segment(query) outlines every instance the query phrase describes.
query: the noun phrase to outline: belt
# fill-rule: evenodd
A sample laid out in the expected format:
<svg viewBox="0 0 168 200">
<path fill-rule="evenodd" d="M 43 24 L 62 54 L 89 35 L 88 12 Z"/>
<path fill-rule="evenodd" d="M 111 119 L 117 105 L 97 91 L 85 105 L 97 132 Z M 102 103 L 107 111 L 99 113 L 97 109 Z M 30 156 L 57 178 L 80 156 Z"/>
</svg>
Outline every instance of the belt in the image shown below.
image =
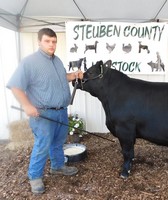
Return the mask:
<svg viewBox="0 0 168 200">
<path fill-rule="evenodd" d="M 39 108 L 37 109 L 49 110 L 47 109 L 56 110 L 60 110 L 65 108 L 63 107 L 59 107 L 61 108 L 55 107 L 51 107 L 47 108 Z"/>
<path fill-rule="evenodd" d="M 51 108 L 47 108 L 47 109 L 56 110 L 60 110 L 65 108 L 63 107 L 58 108 L 56 107 L 52 107 Z"/>
</svg>

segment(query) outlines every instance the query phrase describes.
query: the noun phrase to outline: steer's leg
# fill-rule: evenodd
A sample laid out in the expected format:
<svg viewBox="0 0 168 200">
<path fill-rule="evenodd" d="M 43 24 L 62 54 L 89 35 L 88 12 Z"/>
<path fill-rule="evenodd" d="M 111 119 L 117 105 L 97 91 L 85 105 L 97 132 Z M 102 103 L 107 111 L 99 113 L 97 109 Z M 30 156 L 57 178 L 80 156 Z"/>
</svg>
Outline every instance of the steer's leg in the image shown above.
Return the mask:
<svg viewBox="0 0 168 200">
<path fill-rule="evenodd" d="M 123 157 L 124 161 L 122 168 L 122 171 L 120 176 L 123 178 L 127 178 L 128 177 L 132 166 L 132 162 L 134 158 L 134 144 L 128 143 L 126 145 L 126 141 L 122 142 L 120 141 L 121 146 L 122 150 Z"/>
<path fill-rule="evenodd" d="M 135 128 L 135 124 L 133 123 L 129 123 L 127 120 L 127 123 L 122 123 L 122 126 L 118 126 L 117 129 L 117 136 L 119 140 L 122 150 L 123 158 L 124 160 L 122 168 L 121 177 L 123 178 L 127 178 L 129 175 L 131 169 L 133 158 L 134 160 L 134 147 L 136 135 Z"/>
</svg>

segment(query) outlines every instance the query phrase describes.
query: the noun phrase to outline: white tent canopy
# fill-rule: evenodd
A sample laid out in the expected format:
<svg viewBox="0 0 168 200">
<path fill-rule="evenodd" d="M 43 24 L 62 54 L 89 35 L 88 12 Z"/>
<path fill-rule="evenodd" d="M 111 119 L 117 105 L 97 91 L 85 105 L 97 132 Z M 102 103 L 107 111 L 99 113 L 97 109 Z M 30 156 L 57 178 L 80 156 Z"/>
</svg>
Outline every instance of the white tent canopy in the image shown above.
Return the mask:
<svg viewBox="0 0 168 200">
<path fill-rule="evenodd" d="M 2 113 L 0 127 L 0 139 L 4 138 L 8 138 L 8 131 L 6 125 L 13 120 L 22 118 L 21 113 L 12 110 L 9 106 L 17 104 L 17 102 L 11 93 L 11 92 L 5 89 L 6 83 L 17 64 L 17 57 L 19 60 L 28 54 L 36 50 L 37 31 L 43 27 L 50 27 L 57 32 L 58 40 L 57 54 L 63 61 L 66 65 L 66 48 L 65 25 L 66 21 L 97 21 L 101 22 L 105 21 L 143 23 L 143 22 L 166 21 L 168 20 L 168 0 L 123 0 L 65 0 L 0 0 L 0 26 L 4 27 L 17 32 L 17 34 L 9 33 L 12 34 L 6 37 L 11 38 L 15 38 L 16 42 L 11 43 L 4 40 L 1 29 L 0 30 L 1 38 L 0 43 L 0 47 L 6 47 L 7 49 L 5 50 L 0 49 L 3 54 L 6 54 L 7 58 L 0 59 L 0 63 L 2 66 L 2 70 L 0 82 L 1 87 L 0 89 L 3 100 L 0 108 Z M 106 132 L 105 119 L 104 111 L 99 101 L 87 93 L 83 93 L 79 90 L 75 97 L 76 104 L 70 107 L 70 112 L 77 111 L 86 121 L 86 129 L 89 131 L 102 132 Z M 155 81 L 167 81 L 168 73 L 168 69 L 164 75 L 133 75 L 134 78 L 138 78 Z M 17 49 L 16 55 L 12 52 L 12 48 L 8 48 L 10 46 Z M 16 60 L 8 59 L 9 55 L 15 56 Z"/>
<path fill-rule="evenodd" d="M 57 0 L 5 0 L 0 0 L 0 25 L 13 30 L 22 31 L 35 31 L 41 27 L 52 25 L 56 31 L 65 31 L 65 22 L 71 20 L 80 21 L 80 20 L 103 21 L 111 21 L 134 22 L 148 22 L 160 20 L 161 21 L 166 21 L 168 18 L 168 4 L 167 0 L 103 0 L 105 1 L 97 0 Z"/>
</svg>

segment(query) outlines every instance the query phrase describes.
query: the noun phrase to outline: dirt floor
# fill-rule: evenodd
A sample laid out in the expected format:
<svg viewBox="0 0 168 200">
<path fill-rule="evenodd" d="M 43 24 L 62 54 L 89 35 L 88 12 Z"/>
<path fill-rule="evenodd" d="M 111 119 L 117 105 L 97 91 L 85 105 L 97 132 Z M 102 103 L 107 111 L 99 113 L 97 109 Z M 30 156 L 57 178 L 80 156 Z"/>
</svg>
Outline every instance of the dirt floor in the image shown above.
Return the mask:
<svg viewBox="0 0 168 200">
<path fill-rule="evenodd" d="M 15 151 L 5 150 L 6 144 L 0 144 L 0 200 L 10 199 L 11 200 L 86 200 L 151 200 L 155 199 L 160 200 L 168 200 L 168 148 L 154 145 L 143 140 L 137 140 L 135 147 L 135 159 L 129 179 L 123 180 L 119 175 L 123 159 L 119 143 L 111 134 L 104 134 L 103 136 L 113 140 L 115 142 L 110 142 L 94 136 L 87 135 L 82 139 L 81 143 L 87 146 L 87 157 L 84 161 L 70 164 L 79 168 L 79 173 L 75 176 L 68 177 L 66 176 L 51 176 L 49 172 L 49 160 L 47 163 L 45 171 L 44 181 L 46 188 L 46 192 L 42 195 L 34 195 L 31 193 L 29 183 L 27 177 L 27 171 L 31 149 L 31 148 L 16 150 Z"/>
</svg>

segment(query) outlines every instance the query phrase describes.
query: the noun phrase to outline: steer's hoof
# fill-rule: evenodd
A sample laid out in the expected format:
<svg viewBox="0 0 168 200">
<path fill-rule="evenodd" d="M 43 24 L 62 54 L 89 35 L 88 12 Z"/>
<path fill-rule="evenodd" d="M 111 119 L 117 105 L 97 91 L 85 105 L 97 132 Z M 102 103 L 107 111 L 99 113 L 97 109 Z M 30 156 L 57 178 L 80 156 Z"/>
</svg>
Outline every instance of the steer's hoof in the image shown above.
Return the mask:
<svg viewBox="0 0 168 200">
<path fill-rule="evenodd" d="M 129 177 L 129 172 L 127 171 L 123 171 L 120 175 L 121 178 L 126 179 Z"/>
</svg>

